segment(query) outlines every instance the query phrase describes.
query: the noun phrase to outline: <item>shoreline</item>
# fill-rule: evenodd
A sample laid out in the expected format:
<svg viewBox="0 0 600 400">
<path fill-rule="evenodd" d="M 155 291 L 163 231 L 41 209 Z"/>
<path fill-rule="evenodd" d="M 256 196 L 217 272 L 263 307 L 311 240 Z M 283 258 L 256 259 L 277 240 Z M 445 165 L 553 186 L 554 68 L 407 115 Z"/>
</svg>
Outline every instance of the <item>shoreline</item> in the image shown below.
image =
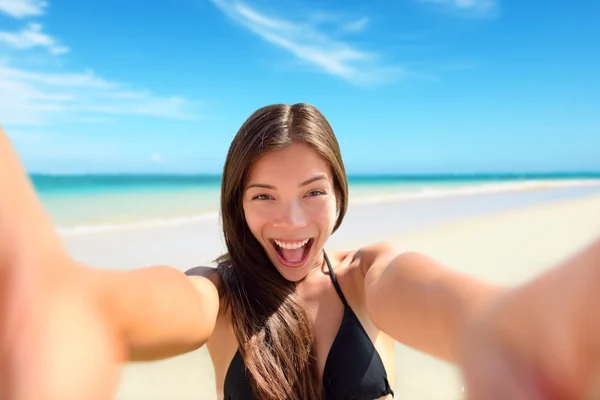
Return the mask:
<svg viewBox="0 0 600 400">
<path fill-rule="evenodd" d="M 374 194 L 359 194 L 352 198 L 352 191 L 362 191 L 369 186 L 351 188 L 349 206 L 390 203 L 441 198 L 452 198 L 462 196 L 468 196 L 509 192 L 529 191 L 578 188 L 600 188 L 600 179 L 577 179 L 575 180 L 536 180 L 480 183 L 475 185 L 465 184 L 438 187 L 434 186 L 420 188 L 416 190 L 394 186 L 388 186 L 378 187 L 373 190 Z M 69 226 L 62 226 L 57 223 L 56 230 L 63 237 L 67 237 L 128 230 L 141 230 L 172 226 L 180 226 L 219 218 L 219 211 L 217 207 L 193 214 L 160 218 L 141 219 L 136 221 L 130 221 Z"/>
</svg>

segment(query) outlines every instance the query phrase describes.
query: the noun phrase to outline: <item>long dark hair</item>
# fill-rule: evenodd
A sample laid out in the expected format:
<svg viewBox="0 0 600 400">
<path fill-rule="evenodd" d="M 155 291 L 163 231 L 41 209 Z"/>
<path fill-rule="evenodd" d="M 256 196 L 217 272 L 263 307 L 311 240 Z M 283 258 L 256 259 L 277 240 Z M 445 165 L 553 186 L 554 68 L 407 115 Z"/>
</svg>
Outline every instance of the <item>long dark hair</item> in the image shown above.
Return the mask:
<svg viewBox="0 0 600 400">
<path fill-rule="evenodd" d="M 338 204 L 338 216 L 333 232 L 338 229 L 346 213 L 348 192 L 346 174 L 338 142 L 330 125 L 323 115 L 313 106 L 301 103 L 292 105 L 276 104 L 260 108 L 246 120 L 231 143 L 224 167 L 221 192 L 221 217 L 227 253 L 217 259 L 219 272 L 224 284 L 223 304 L 230 315 L 239 349 L 249 373 L 254 395 L 257 399 L 280 400 L 316 400 L 322 398 L 321 384 L 318 377 L 315 349 L 310 321 L 295 292 L 295 284 L 282 277 L 272 264 L 264 249 L 250 231 L 245 218 L 242 203 L 244 189 L 249 169 L 260 156 L 272 150 L 285 148 L 296 143 L 307 144 L 317 151 L 331 165 Z"/>
</svg>

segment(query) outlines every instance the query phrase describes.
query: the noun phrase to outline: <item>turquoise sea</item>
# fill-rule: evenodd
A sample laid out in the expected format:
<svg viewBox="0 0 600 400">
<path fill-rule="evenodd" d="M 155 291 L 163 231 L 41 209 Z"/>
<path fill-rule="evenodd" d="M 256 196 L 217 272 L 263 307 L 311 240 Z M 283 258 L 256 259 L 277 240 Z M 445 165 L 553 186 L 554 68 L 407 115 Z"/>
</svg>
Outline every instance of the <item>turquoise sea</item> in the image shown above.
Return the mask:
<svg viewBox="0 0 600 400">
<path fill-rule="evenodd" d="M 32 174 L 31 178 L 38 194 L 59 229 L 64 232 L 82 232 L 98 229 L 116 229 L 128 225 L 148 225 L 182 222 L 214 215 L 218 212 L 221 177 L 217 175 L 51 175 Z M 533 186 L 557 186 L 584 183 L 588 181 L 600 182 L 600 173 L 494 174 L 399 175 L 349 175 L 350 203 L 389 201 L 402 198 L 426 197 L 470 193 L 523 189 Z"/>
</svg>

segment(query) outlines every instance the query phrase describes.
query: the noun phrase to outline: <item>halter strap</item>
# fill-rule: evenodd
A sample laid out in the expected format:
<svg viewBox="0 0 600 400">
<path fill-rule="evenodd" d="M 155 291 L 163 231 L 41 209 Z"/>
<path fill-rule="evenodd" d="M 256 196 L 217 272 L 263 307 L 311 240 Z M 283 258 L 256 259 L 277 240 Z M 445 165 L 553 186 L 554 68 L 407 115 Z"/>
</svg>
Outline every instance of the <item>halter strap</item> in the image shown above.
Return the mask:
<svg viewBox="0 0 600 400">
<path fill-rule="evenodd" d="M 323 251 L 324 257 L 325 260 L 328 267 L 329 273 L 333 284 L 338 295 L 342 301 L 345 307 L 348 308 L 349 306 L 338 282 L 329 259 L 325 251 Z"/>
</svg>

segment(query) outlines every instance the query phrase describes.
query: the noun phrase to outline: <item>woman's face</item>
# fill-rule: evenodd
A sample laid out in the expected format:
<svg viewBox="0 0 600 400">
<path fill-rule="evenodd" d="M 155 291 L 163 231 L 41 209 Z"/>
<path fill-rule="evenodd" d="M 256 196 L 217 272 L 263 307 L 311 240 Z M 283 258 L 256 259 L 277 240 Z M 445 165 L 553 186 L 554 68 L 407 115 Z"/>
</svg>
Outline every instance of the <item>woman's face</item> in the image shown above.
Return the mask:
<svg viewBox="0 0 600 400">
<path fill-rule="evenodd" d="M 251 231 L 266 251 L 271 261 L 283 277 L 290 281 L 298 281 L 304 278 L 311 269 L 322 266 L 323 259 L 322 251 L 324 244 L 331 234 L 337 218 L 336 193 L 330 166 L 313 148 L 303 144 L 295 144 L 287 148 L 269 152 L 260 158 L 250 170 L 243 197 L 243 206 L 247 223 Z"/>
</svg>

